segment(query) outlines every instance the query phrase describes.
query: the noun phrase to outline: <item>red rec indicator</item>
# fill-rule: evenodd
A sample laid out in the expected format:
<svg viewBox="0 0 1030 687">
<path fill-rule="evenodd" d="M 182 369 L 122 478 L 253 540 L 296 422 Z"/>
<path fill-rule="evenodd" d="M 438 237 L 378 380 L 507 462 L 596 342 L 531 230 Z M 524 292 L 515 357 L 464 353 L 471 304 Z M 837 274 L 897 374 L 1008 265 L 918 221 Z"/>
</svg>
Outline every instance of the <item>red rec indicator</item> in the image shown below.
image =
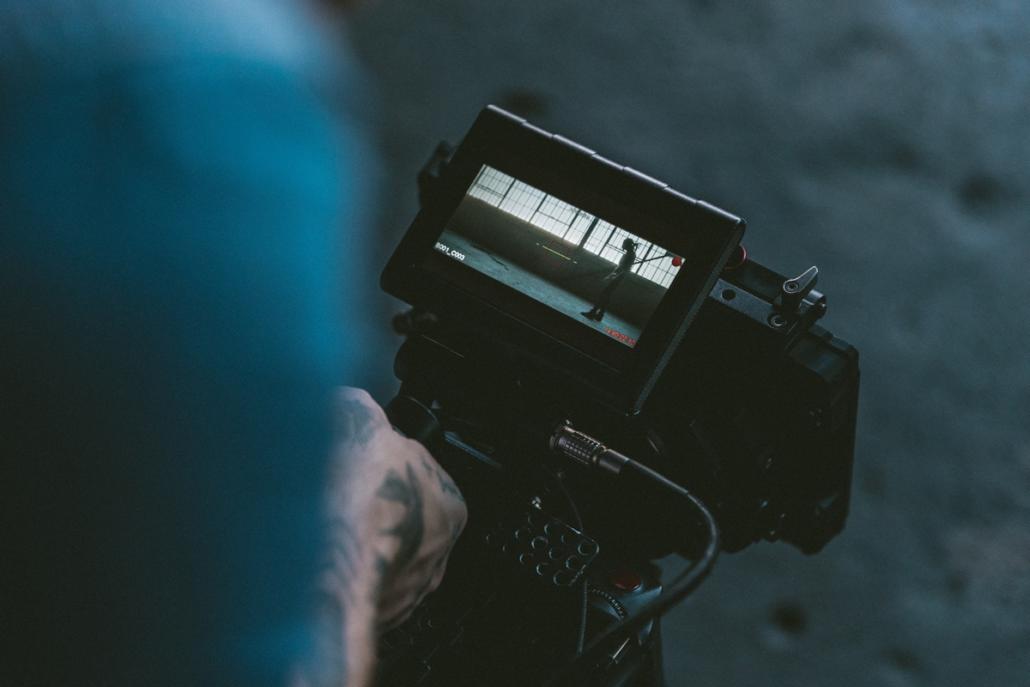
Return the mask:
<svg viewBox="0 0 1030 687">
<path fill-rule="evenodd" d="M 609 336 L 629 345 L 630 346 L 635 346 L 638 341 L 628 335 L 606 326 L 605 331 Z"/>
<path fill-rule="evenodd" d="M 609 579 L 610 583 L 617 589 L 624 592 L 630 592 L 635 591 L 643 585 L 643 580 L 639 573 L 629 568 L 624 568 L 612 572 Z"/>
<path fill-rule="evenodd" d="M 678 256 L 674 256 L 671 261 L 672 266 L 676 267 L 680 267 L 682 265 L 683 259 L 682 257 Z"/>
</svg>

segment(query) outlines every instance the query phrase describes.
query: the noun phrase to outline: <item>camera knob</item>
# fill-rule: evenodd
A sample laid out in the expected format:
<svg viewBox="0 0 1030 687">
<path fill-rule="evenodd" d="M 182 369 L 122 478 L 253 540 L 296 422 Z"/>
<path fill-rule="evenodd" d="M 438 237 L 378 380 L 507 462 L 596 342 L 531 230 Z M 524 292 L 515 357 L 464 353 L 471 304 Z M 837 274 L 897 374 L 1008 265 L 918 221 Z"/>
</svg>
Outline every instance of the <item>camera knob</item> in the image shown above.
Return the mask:
<svg viewBox="0 0 1030 687">
<path fill-rule="evenodd" d="M 799 275 L 784 281 L 781 287 L 780 300 L 782 305 L 781 312 L 788 314 L 796 312 L 801 303 L 809 294 L 817 283 L 819 271 L 815 265 Z"/>
</svg>

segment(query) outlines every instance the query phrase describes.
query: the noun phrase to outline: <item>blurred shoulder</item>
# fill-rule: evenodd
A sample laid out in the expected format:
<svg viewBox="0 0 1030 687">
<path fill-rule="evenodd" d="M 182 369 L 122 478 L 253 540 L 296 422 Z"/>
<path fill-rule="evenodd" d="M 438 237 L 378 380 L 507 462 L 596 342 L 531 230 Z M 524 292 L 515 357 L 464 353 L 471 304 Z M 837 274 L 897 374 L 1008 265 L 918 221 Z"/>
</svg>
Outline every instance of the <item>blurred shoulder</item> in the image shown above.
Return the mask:
<svg viewBox="0 0 1030 687">
<path fill-rule="evenodd" d="M 299 0 L 1 0 L 0 5 L 0 70 L 6 78 L 37 80 L 55 72 L 63 74 L 89 74 L 127 66 L 200 60 L 260 62 L 316 79 L 334 78 L 324 72 L 348 69 L 347 53 L 341 44 L 343 36 L 313 9 L 313 3 Z"/>
</svg>

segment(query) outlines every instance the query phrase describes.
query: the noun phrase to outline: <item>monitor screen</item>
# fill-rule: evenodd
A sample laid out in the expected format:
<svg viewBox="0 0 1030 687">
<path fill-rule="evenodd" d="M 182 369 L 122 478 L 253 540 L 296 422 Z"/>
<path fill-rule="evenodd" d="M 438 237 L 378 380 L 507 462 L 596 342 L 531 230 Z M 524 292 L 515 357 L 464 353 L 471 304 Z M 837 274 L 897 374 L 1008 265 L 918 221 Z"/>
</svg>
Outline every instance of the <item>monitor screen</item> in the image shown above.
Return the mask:
<svg viewBox="0 0 1030 687">
<path fill-rule="evenodd" d="M 683 258 L 618 226 L 485 164 L 483 165 L 434 245 L 437 252 L 519 292 L 628 347 L 634 347 L 683 263 Z"/>
</svg>

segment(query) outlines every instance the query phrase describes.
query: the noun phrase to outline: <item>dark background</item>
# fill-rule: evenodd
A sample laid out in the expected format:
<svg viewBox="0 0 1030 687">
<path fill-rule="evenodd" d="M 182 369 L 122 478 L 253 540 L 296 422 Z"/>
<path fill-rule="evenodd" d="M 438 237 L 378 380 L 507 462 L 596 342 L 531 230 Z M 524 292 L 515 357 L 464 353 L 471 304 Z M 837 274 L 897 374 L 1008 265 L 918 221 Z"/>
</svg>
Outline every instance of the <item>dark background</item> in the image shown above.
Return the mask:
<svg viewBox="0 0 1030 687">
<path fill-rule="evenodd" d="M 439 138 L 458 140 L 485 102 L 503 104 L 537 123 L 749 219 L 745 243 L 758 261 L 791 274 L 817 263 L 831 308 L 823 324 L 861 349 L 863 376 L 852 515 L 844 533 L 816 557 L 805 557 L 783 544 L 761 544 L 721 560 L 712 579 L 666 622 L 666 646 L 670 685 L 935 685 L 1030 685 L 1030 280 L 1030 216 L 1026 211 L 1030 145 L 1030 3 L 1013 1 L 883 0 L 768 1 L 718 0 L 547 0 L 515 2 L 492 0 L 381 0 L 356 18 L 354 39 L 379 92 L 379 127 L 385 160 L 379 261 L 381 265 L 416 211 L 414 175 Z M 389 355 L 397 341 L 388 340 L 374 385 L 380 395 L 390 392 Z"/>
</svg>

